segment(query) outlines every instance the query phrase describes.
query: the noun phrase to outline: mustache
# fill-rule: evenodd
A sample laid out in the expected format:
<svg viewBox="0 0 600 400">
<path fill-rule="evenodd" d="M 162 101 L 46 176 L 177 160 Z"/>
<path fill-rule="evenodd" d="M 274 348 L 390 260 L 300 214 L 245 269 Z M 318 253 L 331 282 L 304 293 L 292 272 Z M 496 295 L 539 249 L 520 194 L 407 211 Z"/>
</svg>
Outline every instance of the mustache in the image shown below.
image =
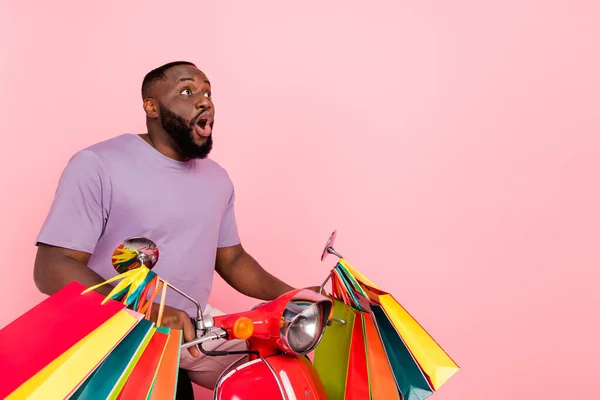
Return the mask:
<svg viewBox="0 0 600 400">
<path fill-rule="evenodd" d="M 199 120 L 203 118 L 203 117 L 208 119 L 209 117 L 211 120 L 214 118 L 211 114 L 209 109 L 203 109 L 195 116 L 189 121 L 189 126 L 193 127 Z M 187 120 L 175 113 L 165 106 L 159 101 L 158 103 L 160 107 L 160 109 L 165 111 L 172 116 L 178 118 L 183 122 Z"/>
</svg>

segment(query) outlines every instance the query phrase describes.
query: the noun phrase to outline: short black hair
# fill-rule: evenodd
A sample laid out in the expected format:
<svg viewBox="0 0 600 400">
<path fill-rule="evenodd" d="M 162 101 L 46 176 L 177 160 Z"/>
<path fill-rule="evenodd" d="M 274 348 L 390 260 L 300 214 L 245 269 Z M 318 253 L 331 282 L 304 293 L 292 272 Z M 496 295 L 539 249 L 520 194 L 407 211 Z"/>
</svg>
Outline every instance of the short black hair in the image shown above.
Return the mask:
<svg viewBox="0 0 600 400">
<path fill-rule="evenodd" d="M 169 68 L 180 65 L 190 65 L 196 67 L 196 65 L 190 62 L 186 61 L 173 61 L 156 68 L 151 71 L 147 73 L 143 80 L 141 88 L 142 98 L 148 97 L 151 86 L 157 81 L 165 78 L 165 73 Z"/>
</svg>

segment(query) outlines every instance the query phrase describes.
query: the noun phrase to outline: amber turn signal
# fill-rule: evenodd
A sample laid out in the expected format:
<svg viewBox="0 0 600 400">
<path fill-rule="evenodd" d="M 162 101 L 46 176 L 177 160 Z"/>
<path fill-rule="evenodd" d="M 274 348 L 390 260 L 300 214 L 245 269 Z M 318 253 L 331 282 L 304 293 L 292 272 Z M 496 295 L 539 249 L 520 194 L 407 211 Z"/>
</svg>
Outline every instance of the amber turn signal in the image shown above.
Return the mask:
<svg viewBox="0 0 600 400">
<path fill-rule="evenodd" d="M 254 331 L 254 326 L 253 322 L 250 318 L 246 317 L 240 317 L 235 321 L 233 328 L 233 334 L 236 339 L 244 340 L 249 339 L 252 335 Z"/>
</svg>

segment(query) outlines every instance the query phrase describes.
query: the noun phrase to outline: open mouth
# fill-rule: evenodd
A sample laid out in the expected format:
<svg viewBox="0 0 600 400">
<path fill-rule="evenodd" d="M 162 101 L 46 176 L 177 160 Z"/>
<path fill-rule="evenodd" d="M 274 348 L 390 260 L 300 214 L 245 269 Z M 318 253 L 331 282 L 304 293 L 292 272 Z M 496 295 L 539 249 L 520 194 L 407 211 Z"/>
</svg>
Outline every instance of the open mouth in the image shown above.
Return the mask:
<svg viewBox="0 0 600 400">
<path fill-rule="evenodd" d="M 213 117 L 208 116 L 207 117 L 203 117 L 199 119 L 196 123 L 196 129 L 199 135 L 203 137 L 208 137 L 212 133 L 212 129 L 214 122 L 212 118 Z"/>
<path fill-rule="evenodd" d="M 197 124 L 200 128 L 204 129 L 206 126 L 208 119 L 206 118 L 202 118 L 198 120 Z"/>
</svg>

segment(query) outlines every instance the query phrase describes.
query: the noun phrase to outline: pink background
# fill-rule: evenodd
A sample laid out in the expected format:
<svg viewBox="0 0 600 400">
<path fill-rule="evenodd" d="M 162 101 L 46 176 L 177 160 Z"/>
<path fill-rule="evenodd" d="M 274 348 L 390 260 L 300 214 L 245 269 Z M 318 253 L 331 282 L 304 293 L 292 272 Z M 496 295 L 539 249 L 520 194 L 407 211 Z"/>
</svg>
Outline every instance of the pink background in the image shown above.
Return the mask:
<svg viewBox="0 0 600 400">
<path fill-rule="evenodd" d="M 61 1 L 11 2 L 2 0 L 0 18 L 0 121 L 1 125 L 0 170 L 3 193 L 0 202 L 4 286 L 0 294 L 0 327 L 42 299 L 32 283 L 33 242 L 51 201 L 60 172 L 73 152 L 89 144 L 126 132 L 145 131 L 139 87 L 146 71 L 168 61 L 184 59 L 196 62 L 211 78 L 217 110 L 214 158 L 228 169 L 237 187 L 237 214 L 244 245 L 266 268 L 296 285 L 320 284 L 334 260 L 318 261 L 322 246 L 333 228 L 339 231 L 337 248 L 354 265 L 397 297 L 463 367 L 434 398 L 438 400 L 593 398 L 598 376 L 599 297 L 600 171 L 600 68 L 598 2 L 568 0 L 458 1 L 303 1 L 173 1 Z M 217 277 L 211 304 L 226 311 L 241 310 L 256 303 L 232 291 Z"/>
</svg>

